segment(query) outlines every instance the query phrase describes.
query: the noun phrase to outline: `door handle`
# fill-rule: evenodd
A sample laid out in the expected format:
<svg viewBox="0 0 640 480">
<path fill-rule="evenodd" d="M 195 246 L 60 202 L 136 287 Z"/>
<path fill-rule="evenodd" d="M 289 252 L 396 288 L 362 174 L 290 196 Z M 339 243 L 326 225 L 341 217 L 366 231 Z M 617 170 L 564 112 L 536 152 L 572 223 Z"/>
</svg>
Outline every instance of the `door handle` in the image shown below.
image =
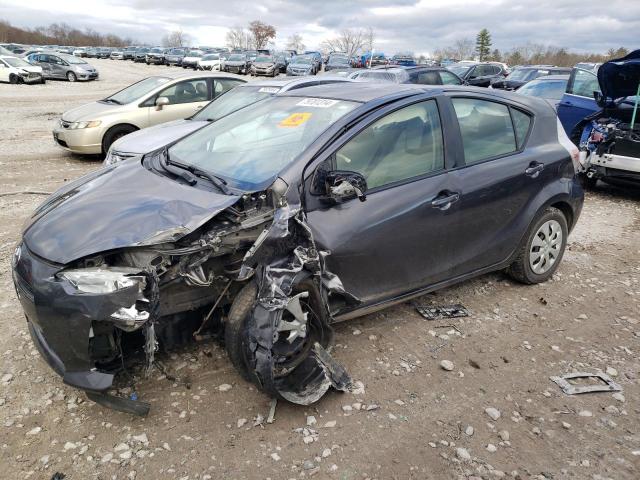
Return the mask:
<svg viewBox="0 0 640 480">
<path fill-rule="evenodd" d="M 449 209 L 452 204 L 459 200 L 459 193 L 455 193 L 444 191 L 439 194 L 431 203 L 431 206 L 438 209 L 445 210 Z"/>
<path fill-rule="evenodd" d="M 525 174 L 533 178 L 534 178 L 538 177 L 540 173 L 544 168 L 544 164 L 537 162 L 532 162 L 529 166 L 529 167 L 525 169 Z"/>
</svg>

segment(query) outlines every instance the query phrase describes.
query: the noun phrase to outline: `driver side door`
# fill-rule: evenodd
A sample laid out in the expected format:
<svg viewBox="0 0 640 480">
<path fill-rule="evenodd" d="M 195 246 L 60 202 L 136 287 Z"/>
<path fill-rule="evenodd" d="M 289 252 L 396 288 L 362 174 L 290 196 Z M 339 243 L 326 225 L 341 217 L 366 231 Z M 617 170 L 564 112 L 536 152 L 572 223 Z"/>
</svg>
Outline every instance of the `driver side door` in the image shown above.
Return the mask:
<svg viewBox="0 0 640 480">
<path fill-rule="evenodd" d="M 311 193 L 307 194 L 307 217 L 319 250 L 330 251 L 325 263 L 328 269 L 340 278 L 346 290 L 360 299 L 364 305 L 377 303 L 446 280 L 454 257 L 448 247 L 447 234 L 455 220 L 448 209 L 456 200 L 445 165 L 445 139 L 448 134 L 441 119 L 438 100 L 428 99 L 401 106 L 386 107 L 373 122 L 363 128 L 331 153 L 322 164 L 316 174 L 329 164 L 331 170 L 361 173 L 367 183 L 366 200 L 351 199 L 334 205 L 325 204 Z"/>
</svg>

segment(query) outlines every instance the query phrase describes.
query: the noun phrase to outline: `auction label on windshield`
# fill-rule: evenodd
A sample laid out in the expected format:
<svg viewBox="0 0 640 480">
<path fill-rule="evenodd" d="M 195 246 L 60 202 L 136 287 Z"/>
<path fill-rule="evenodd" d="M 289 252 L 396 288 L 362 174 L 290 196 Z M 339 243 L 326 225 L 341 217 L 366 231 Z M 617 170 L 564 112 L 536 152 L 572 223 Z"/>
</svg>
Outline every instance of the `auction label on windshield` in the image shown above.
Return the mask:
<svg viewBox="0 0 640 480">
<path fill-rule="evenodd" d="M 335 100 L 318 98 L 306 98 L 295 105 L 300 106 L 321 108 L 328 108 L 335 105 L 335 104 L 339 103 L 339 100 Z"/>
<path fill-rule="evenodd" d="M 301 113 L 294 113 L 289 116 L 280 122 L 277 126 L 284 127 L 297 127 L 301 125 L 307 121 L 312 115 L 313 113 L 303 112 Z"/>
</svg>

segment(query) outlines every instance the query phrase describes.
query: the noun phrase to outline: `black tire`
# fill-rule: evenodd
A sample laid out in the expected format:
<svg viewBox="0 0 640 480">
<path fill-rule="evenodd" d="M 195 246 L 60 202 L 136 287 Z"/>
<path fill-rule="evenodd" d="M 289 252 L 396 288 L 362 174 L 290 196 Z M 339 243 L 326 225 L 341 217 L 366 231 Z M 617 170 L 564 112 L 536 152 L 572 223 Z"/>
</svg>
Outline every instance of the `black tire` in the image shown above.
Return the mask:
<svg viewBox="0 0 640 480">
<path fill-rule="evenodd" d="M 71 72 L 67 72 L 66 77 L 69 82 L 75 82 L 77 81 L 77 77 L 75 73 L 70 71 Z"/>
<path fill-rule="evenodd" d="M 545 282 L 551 278 L 561 263 L 567 243 L 568 231 L 567 220 L 565 216 L 559 209 L 552 207 L 548 207 L 537 216 L 530 226 L 526 234 L 515 259 L 505 272 L 514 279 L 525 284 L 535 284 Z M 554 220 L 560 224 L 562 235 L 560 250 L 554 262 L 549 269 L 540 274 L 533 271 L 529 259 L 530 253 L 532 249 L 532 243 L 542 225 L 552 220 Z"/>
<path fill-rule="evenodd" d="M 40 82 L 41 84 L 45 84 L 46 83 L 46 79 L 43 77 L 42 77 Z"/>
<path fill-rule="evenodd" d="M 137 128 L 131 125 L 116 125 L 108 130 L 103 137 L 102 142 L 102 152 L 105 156 L 110 147 L 115 141 L 123 136 L 133 132 L 137 130 Z"/>
<path fill-rule="evenodd" d="M 251 380 L 247 367 L 244 351 L 247 337 L 245 333 L 246 325 L 246 321 L 256 299 L 258 291 L 257 284 L 251 279 L 240 291 L 236 296 L 230 309 L 229 314 L 225 323 L 225 346 L 230 359 L 233 365 L 245 380 Z"/>
<path fill-rule="evenodd" d="M 14 74 L 11 74 L 9 78 L 9 83 L 12 84 L 17 84 L 18 82 L 18 76 Z"/>
</svg>

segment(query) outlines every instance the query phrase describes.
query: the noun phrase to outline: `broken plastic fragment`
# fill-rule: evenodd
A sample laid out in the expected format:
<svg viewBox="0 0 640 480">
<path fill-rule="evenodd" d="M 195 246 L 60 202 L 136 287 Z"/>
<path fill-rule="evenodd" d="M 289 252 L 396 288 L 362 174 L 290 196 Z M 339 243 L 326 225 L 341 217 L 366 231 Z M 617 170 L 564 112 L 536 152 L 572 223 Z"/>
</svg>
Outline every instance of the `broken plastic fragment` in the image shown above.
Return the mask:
<svg viewBox="0 0 640 480">
<path fill-rule="evenodd" d="M 601 392 L 614 392 L 622 390 L 621 386 L 616 383 L 605 373 L 589 373 L 579 372 L 557 376 L 553 376 L 549 378 L 558 385 L 568 395 Z M 569 380 L 581 379 L 583 378 L 593 378 L 605 382 L 594 385 L 577 386 L 570 383 Z"/>
</svg>

